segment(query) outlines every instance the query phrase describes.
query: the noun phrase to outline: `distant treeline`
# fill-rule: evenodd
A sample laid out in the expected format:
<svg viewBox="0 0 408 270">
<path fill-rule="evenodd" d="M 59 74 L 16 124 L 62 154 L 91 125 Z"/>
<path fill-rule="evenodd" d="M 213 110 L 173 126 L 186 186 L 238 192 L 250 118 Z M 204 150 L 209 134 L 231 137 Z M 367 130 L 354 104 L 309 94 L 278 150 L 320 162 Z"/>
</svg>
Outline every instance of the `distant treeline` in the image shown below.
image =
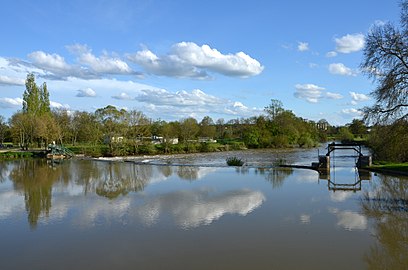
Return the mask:
<svg viewBox="0 0 408 270">
<path fill-rule="evenodd" d="M 318 122 L 308 121 L 297 116 L 292 112 L 283 108 L 283 104 L 277 100 L 273 100 L 265 109 L 265 114 L 248 118 L 235 119 L 227 121 L 223 119 L 214 120 L 206 115 L 200 122 L 191 117 L 175 121 L 151 120 L 142 111 L 119 109 L 110 105 L 92 112 L 79 111 L 55 110 L 50 109 L 49 95 L 46 84 L 37 87 L 33 74 L 28 74 L 26 81 L 26 89 L 23 96 L 23 109 L 17 112 L 6 122 L 4 118 L 0 116 L 0 143 L 10 142 L 24 149 L 44 147 L 53 142 L 68 146 L 77 153 L 82 153 L 95 156 L 106 155 L 110 156 L 167 153 L 183 153 L 221 151 L 251 148 L 313 147 L 333 136 L 342 140 L 352 140 L 355 135 L 366 136 L 367 129 L 360 120 L 356 120 L 347 127 L 335 128 L 323 119 Z"/>
</svg>

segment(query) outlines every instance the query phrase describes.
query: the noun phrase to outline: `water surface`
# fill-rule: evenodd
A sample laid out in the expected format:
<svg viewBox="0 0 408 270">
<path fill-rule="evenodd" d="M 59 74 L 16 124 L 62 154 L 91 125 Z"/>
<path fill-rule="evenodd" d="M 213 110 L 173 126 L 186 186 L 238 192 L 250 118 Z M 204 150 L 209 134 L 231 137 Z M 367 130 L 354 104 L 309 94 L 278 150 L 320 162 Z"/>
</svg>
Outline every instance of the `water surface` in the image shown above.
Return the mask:
<svg viewBox="0 0 408 270">
<path fill-rule="evenodd" d="M 240 168 L 225 167 L 225 157 L 232 153 L 203 154 L 190 156 L 164 157 L 152 157 L 126 162 L 71 160 L 54 165 L 43 160 L 0 161 L 0 269 L 403 269 L 408 267 L 408 214 L 408 179 L 359 172 L 354 167 L 353 153 L 346 152 L 336 153 L 331 173 L 321 176 L 316 171 L 272 168 L 272 163 L 279 158 L 298 164 L 309 164 L 317 158 L 316 150 L 288 151 L 264 151 L 233 152 L 247 161 L 247 166 Z"/>
</svg>

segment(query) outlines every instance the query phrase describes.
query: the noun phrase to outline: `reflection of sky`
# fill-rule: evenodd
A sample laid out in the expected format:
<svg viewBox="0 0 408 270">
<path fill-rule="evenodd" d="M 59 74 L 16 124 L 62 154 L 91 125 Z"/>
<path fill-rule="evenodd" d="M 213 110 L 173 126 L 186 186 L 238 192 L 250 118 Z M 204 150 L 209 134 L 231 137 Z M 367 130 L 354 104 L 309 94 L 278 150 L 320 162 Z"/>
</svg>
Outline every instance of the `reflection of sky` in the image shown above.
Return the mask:
<svg viewBox="0 0 408 270">
<path fill-rule="evenodd" d="M 304 214 L 300 215 L 300 220 L 302 224 L 310 224 L 311 222 L 311 216 L 307 214 Z"/>
<path fill-rule="evenodd" d="M 260 192 L 248 190 L 243 190 L 231 191 L 220 194 L 214 194 L 208 189 L 201 189 L 199 190 L 186 190 L 173 192 L 149 197 L 142 196 L 139 198 L 146 199 L 141 205 L 137 202 L 137 197 L 126 196 L 110 201 L 100 197 L 96 197 L 92 200 L 86 199 L 82 197 L 69 197 L 61 198 L 53 204 L 52 210 L 49 215 L 49 220 L 59 220 L 66 216 L 71 209 L 77 213 L 72 216 L 72 223 L 80 227 L 91 227 L 96 225 L 101 218 L 106 223 L 113 221 L 121 223 L 127 223 L 139 219 L 146 225 L 150 225 L 159 222 L 160 217 L 164 215 L 170 215 L 178 226 L 185 228 L 194 227 L 211 223 L 226 214 L 239 214 L 245 216 L 263 203 L 265 199 L 264 195 Z"/>
<path fill-rule="evenodd" d="M 264 195 L 260 191 L 243 190 L 231 191 L 220 194 L 213 194 L 209 189 L 202 189 L 200 190 L 185 190 L 159 195 L 148 199 L 146 203 L 136 210 L 137 213 L 146 224 L 153 224 L 162 214 L 169 214 L 175 220 L 176 224 L 184 228 L 195 227 L 205 224 L 209 224 L 226 214 L 239 214 L 245 216 L 263 203 L 265 199 Z"/>
<path fill-rule="evenodd" d="M 11 191 L 6 191 L 0 192 L 0 219 L 4 219 L 9 217 L 17 212 L 20 212 L 25 210 L 24 200 L 24 196 L 14 191 L 10 190 Z"/>
<path fill-rule="evenodd" d="M 365 216 L 352 211 L 346 210 L 342 211 L 336 208 L 331 208 L 330 207 L 329 212 L 333 214 L 337 217 L 338 221 L 337 220 L 337 225 L 345 229 L 350 231 L 355 230 L 363 230 L 367 229 L 367 219 Z"/>
<path fill-rule="evenodd" d="M 132 223 L 140 221 L 147 226 L 163 221 L 164 216 L 168 215 L 173 219 L 176 225 L 185 228 L 197 227 L 201 225 L 207 225 L 227 214 L 238 214 L 244 216 L 251 212 L 258 207 L 265 201 L 265 197 L 261 192 L 243 189 L 218 193 L 208 188 L 203 188 L 196 190 L 184 190 L 150 196 L 146 194 L 139 194 L 132 196 L 121 196 L 113 200 L 93 195 L 84 196 L 78 185 L 71 184 L 66 186 L 65 190 L 54 188 L 52 207 L 46 217 L 40 219 L 38 223 L 50 224 L 64 220 L 79 228 L 87 228 L 103 224 L 117 223 L 122 224 Z M 0 193 L 0 219 L 9 218 L 17 213 L 25 212 L 24 197 L 13 191 Z"/>
<path fill-rule="evenodd" d="M 318 179 L 318 173 L 316 171 L 310 170 L 302 170 L 301 173 L 301 177 L 297 178 L 297 181 L 305 183 L 317 183 Z"/>
<path fill-rule="evenodd" d="M 353 196 L 353 193 L 349 191 L 344 191 L 338 190 L 340 191 L 332 192 L 330 194 L 330 199 L 335 202 L 341 202 L 345 201 L 352 196 Z"/>
</svg>

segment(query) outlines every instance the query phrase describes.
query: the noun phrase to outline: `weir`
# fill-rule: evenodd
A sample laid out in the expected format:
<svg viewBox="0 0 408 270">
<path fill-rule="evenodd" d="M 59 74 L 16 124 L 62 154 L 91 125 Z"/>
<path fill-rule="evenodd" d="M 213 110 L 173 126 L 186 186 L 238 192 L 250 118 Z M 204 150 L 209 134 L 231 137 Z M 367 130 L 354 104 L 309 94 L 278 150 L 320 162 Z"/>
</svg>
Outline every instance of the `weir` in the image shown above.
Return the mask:
<svg viewBox="0 0 408 270">
<path fill-rule="evenodd" d="M 318 163 L 312 163 L 312 167 L 314 167 L 319 170 L 330 170 L 330 155 L 333 151 L 338 150 L 353 150 L 358 153 L 358 159 L 356 163 L 356 167 L 358 168 L 362 168 L 373 165 L 372 164 L 372 160 L 371 156 L 367 156 L 363 155 L 362 150 L 362 145 L 357 143 L 336 143 L 335 142 L 328 144 L 328 148 L 327 146 L 328 151 L 326 155 L 319 155 L 319 159 Z"/>
</svg>

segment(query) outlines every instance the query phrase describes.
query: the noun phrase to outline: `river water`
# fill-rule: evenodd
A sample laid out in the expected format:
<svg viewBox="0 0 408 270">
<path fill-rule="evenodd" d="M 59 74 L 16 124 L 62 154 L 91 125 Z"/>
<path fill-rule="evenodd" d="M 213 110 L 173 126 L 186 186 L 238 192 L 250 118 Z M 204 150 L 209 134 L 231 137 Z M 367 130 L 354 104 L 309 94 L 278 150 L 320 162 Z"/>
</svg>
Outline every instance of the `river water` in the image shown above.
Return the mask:
<svg viewBox="0 0 408 270">
<path fill-rule="evenodd" d="M 328 150 L 322 149 L 276 151 L 272 150 L 246 151 L 189 155 L 140 157 L 115 160 L 88 160 L 74 159 L 52 164 L 43 159 L 0 161 L 0 269 L 408 269 L 408 179 L 359 171 L 354 168 L 355 160 L 353 150 L 333 151 L 331 172 L 323 176 L 312 170 L 275 168 L 273 164 L 285 162 L 292 164 L 309 165 Z M 227 167 L 224 160 L 229 156 L 236 156 L 245 161 L 244 167 Z"/>
</svg>

